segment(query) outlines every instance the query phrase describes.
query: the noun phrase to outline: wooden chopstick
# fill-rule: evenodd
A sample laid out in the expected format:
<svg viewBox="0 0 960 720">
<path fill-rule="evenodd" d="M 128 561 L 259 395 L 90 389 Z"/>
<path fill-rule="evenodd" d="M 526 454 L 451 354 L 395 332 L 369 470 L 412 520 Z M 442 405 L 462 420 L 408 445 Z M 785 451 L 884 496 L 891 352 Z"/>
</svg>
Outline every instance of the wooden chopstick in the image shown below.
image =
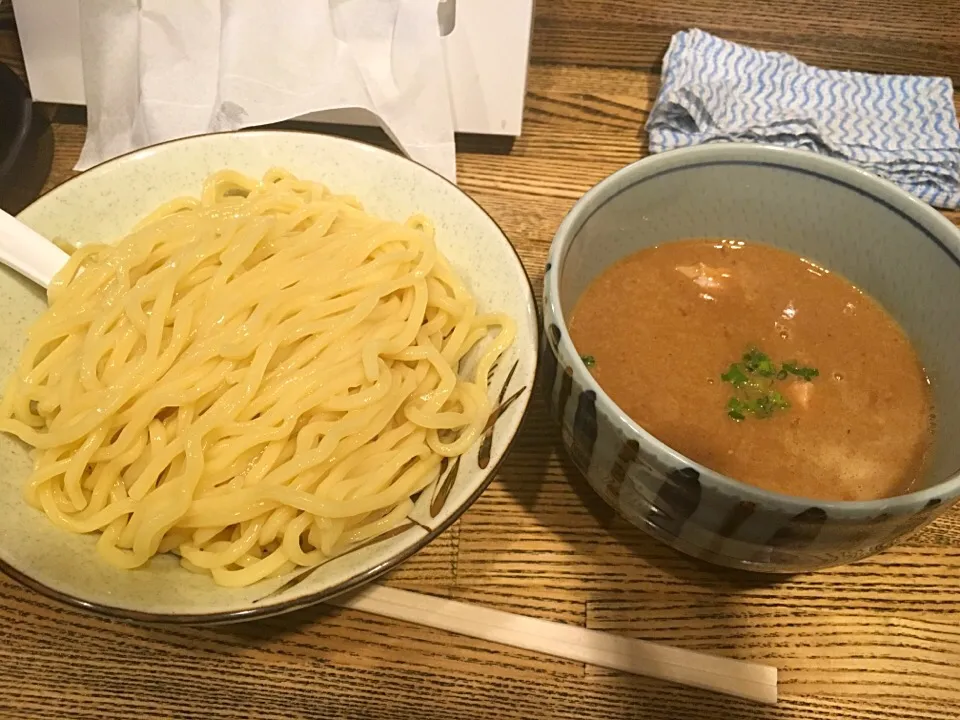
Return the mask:
<svg viewBox="0 0 960 720">
<path fill-rule="evenodd" d="M 358 592 L 332 600 L 330 604 L 374 614 L 589 664 L 657 678 L 769 704 L 777 703 L 777 668 L 670 647 L 608 633 L 525 616 L 466 603 L 377 585 L 369 585 Z"/>
</svg>

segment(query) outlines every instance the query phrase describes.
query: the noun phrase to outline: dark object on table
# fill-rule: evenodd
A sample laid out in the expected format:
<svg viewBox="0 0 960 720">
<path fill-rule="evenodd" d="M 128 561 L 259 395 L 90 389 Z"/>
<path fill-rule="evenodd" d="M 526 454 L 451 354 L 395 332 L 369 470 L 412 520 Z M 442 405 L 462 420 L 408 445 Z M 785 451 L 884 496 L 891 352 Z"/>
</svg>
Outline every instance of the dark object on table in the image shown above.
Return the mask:
<svg viewBox="0 0 960 720">
<path fill-rule="evenodd" d="M 17 74 L 5 65 L 0 64 L 0 184 L 5 186 L 28 137 L 33 115 L 32 101 L 28 90 Z"/>
<path fill-rule="evenodd" d="M 48 123 L 41 113 L 35 113 L 31 97 L 26 85 L 14 71 L 4 64 L 0 64 L 0 207 L 12 214 L 16 214 L 36 198 L 46 178 L 50 165 L 52 148 L 47 148 L 47 153 L 37 152 L 41 146 L 50 144 L 47 131 Z M 46 137 L 47 143 L 41 142 Z"/>
</svg>

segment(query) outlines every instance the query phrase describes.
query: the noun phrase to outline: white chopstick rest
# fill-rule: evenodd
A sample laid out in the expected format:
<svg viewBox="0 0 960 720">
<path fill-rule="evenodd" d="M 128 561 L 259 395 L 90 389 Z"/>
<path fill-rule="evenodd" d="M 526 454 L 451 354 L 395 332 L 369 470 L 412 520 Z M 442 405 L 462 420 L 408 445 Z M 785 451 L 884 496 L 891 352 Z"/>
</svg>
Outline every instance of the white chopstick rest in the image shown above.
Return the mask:
<svg viewBox="0 0 960 720">
<path fill-rule="evenodd" d="M 670 647 L 603 632 L 515 614 L 442 598 L 372 584 L 356 593 L 332 600 L 330 604 L 374 614 L 589 664 L 657 678 L 769 704 L 777 703 L 777 668 Z"/>
</svg>

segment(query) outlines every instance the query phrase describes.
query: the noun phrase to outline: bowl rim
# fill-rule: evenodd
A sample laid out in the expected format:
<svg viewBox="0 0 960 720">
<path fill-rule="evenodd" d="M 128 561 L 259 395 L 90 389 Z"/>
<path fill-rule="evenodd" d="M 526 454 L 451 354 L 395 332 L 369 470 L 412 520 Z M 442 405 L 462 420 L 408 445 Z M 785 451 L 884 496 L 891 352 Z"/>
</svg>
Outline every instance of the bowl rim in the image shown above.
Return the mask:
<svg viewBox="0 0 960 720">
<path fill-rule="evenodd" d="M 556 270 L 547 274 L 544 284 L 544 316 L 549 309 L 560 331 L 559 343 L 570 358 L 573 371 L 580 384 L 596 393 L 598 403 L 623 426 L 640 440 L 674 463 L 692 468 L 715 484 L 726 494 L 764 504 L 786 506 L 787 511 L 799 513 L 815 505 L 831 516 L 866 517 L 892 509 L 906 507 L 908 514 L 930 507 L 945 506 L 960 494 L 960 468 L 928 487 L 892 497 L 864 501 L 820 500 L 766 490 L 738 480 L 694 461 L 655 437 L 626 414 L 603 389 L 588 370 L 574 347 L 560 303 L 560 278 L 567 252 L 585 222 L 609 200 L 626 189 L 627 181 L 683 169 L 700 163 L 761 165 L 805 172 L 843 185 L 878 202 L 906 219 L 955 260 L 960 270 L 960 229 L 932 207 L 889 181 L 851 164 L 804 150 L 737 142 L 729 142 L 675 149 L 642 158 L 622 168 L 598 182 L 574 204 L 557 229 L 547 255 L 547 267 Z"/>
<path fill-rule="evenodd" d="M 420 551 L 444 532 L 467 511 L 486 490 L 510 453 L 527 419 L 540 364 L 540 338 L 542 331 L 542 317 L 531 278 L 515 246 L 492 215 L 469 194 L 455 183 L 431 168 L 406 156 L 372 144 L 346 137 L 307 130 L 257 129 L 221 132 L 173 139 L 136 149 L 101 162 L 42 193 L 19 213 L 19 217 L 45 199 L 92 172 L 102 172 L 105 167 L 122 162 L 141 161 L 153 156 L 158 148 L 170 145 L 201 144 L 214 136 L 268 136 L 291 135 L 321 138 L 321 142 L 341 143 L 358 151 L 391 156 L 392 160 L 416 166 L 438 177 L 487 217 L 500 234 L 526 281 L 529 304 L 533 309 L 534 323 L 532 380 L 527 392 L 516 401 L 522 403 L 516 431 L 508 438 L 498 459 L 484 470 L 486 474 L 473 493 L 442 522 L 412 544 L 374 566 L 331 587 L 274 604 L 235 610 L 203 613 L 169 613 L 142 611 L 86 600 L 39 581 L 0 558 L 0 571 L 13 579 L 45 596 L 100 617 L 154 624 L 193 625 L 222 625 L 272 617 L 313 606 L 358 589 L 382 576 Z"/>
</svg>

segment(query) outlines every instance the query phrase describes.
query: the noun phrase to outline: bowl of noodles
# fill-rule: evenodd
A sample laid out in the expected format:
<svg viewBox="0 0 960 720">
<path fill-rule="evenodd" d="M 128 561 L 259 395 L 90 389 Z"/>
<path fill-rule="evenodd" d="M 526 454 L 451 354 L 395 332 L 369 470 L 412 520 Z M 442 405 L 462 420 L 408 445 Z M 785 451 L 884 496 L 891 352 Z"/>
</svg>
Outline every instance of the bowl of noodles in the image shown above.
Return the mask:
<svg viewBox="0 0 960 720">
<path fill-rule="evenodd" d="M 151 147 L 100 165 L 51 191 L 22 212 L 19 219 L 69 252 L 69 258 L 46 291 L 5 268 L 0 269 L 0 305 L 6 341 L 0 351 L 0 371 L 6 379 L 0 411 L 0 497 L 6 520 L 0 528 L 0 569 L 47 595 L 103 614 L 147 621 L 228 622 L 284 612 L 328 599 L 378 577 L 430 542 L 461 515 L 487 486 L 507 451 L 527 408 L 537 364 L 537 315 L 529 280 L 513 247 L 493 220 L 457 187 L 413 161 L 352 141 L 310 133 L 261 131 L 202 136 Z"/>
</svg>

